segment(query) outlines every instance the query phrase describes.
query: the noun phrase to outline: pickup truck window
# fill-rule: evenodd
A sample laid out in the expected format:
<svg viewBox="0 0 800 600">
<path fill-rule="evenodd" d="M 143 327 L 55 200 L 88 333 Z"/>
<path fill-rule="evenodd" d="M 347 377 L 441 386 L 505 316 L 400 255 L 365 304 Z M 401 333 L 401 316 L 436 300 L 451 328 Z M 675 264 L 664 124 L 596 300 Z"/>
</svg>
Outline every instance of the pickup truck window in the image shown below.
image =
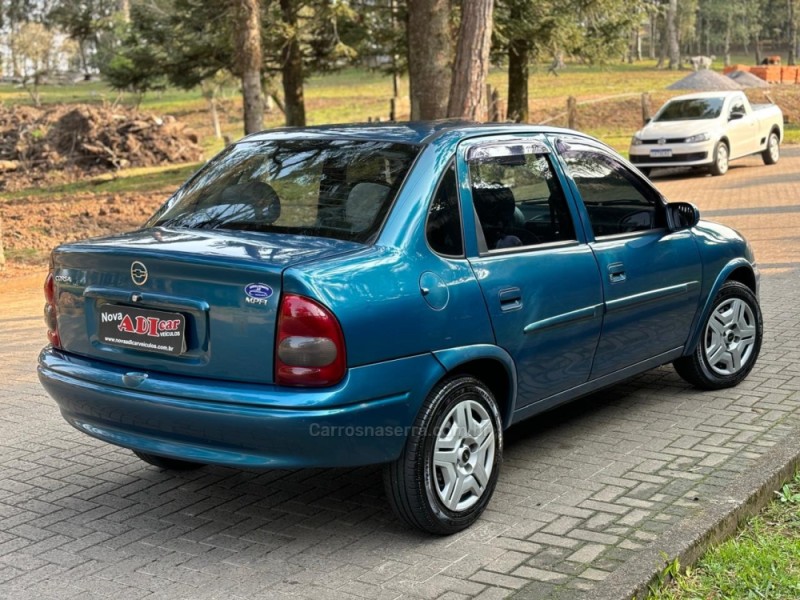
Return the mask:
<svg viewBox="0 0 800 600">
<path fill-rule="evenodd" d="M 742 115 L 746 114 L 744 103 L 740 101 L 734 101 L 733 105 L 732 105 L 730 113 L 732 114 L 737 113 Z"/>
<path fill-rule="evenodd" d="M 714 119 L 720 116 L 724 102 L 724 98 L 694 98 L 696 99 L 674 100 L 667 103 L 659 112 L 653 120 L 657 122 L 670 121 L 697 120 Z"/>
</svg>

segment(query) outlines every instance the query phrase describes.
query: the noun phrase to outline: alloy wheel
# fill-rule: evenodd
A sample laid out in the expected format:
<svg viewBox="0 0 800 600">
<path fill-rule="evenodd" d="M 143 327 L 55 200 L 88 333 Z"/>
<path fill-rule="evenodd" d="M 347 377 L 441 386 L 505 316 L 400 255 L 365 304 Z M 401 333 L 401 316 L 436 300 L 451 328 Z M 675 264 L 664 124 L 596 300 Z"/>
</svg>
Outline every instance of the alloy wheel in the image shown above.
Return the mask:
<svg viewBox="0 0 800 600">
<path fill-rule="evenodd" d="M 780 157 L 780 150 L 778 136 L 774 133 L 770 135 L 768 142 L 768 151 L 771 159 L 773 163 L 777 162 Z"/>
<path fill-rule="evenodd" d="M 746 366 L 752 355 L 756 338 L 756 325 L 754 313 L 750 306 L 740 298 L 733 298 L 720 303 L 714 310 L 706 328 L 705 335 L 704 352 L 710 368 L 719 375 L 733 375 Z"/>
<path fill-rule="evenodd" d="M 728 169 L 729 165 L 729 161 L 728 148 L 724 143 L 720 143 L 717 149 L 717 155 L 716 160 L 717 168 L 718 172 L 722 173 L 726 173 Z"/>
<path fill-rule="evenodd" d="M 454 512 L 467 510 L 477 503 L 487 488 L 490 481 L 494 463 L 495 443 L 495 431 L 493 421 L 485 407 L 477 401 L 465 400 L 455 405 L 444 418 L 437 434 L 432 458 L 433 462 L 434 487 L 439 498 L 445 507 Z"/>
</svg>

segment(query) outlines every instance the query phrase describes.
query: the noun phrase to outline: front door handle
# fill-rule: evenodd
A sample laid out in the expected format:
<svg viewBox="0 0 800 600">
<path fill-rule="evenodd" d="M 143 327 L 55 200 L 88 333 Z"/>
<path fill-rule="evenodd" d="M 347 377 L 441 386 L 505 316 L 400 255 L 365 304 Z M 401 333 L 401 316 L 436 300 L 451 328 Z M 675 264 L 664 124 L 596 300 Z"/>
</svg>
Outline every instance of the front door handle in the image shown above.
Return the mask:
<svg viewBox="0 0 800 600">
<path fill-rule="evenodd" d="M 617 283 L 622 282 L 626 280 L 626 274 L 624 264 L 620 262 L 608 264 L 608 271 L 609 281 L 612 283 Z"/>
<path fill-rule="evenodd" d="M 499 296 L 500 307 L 501 311 L 510 311 L 520 309 L 522 306 L 522 296 L 520 288 L 515 287 L 499 291 L 498 297 Z"/>
</svg>

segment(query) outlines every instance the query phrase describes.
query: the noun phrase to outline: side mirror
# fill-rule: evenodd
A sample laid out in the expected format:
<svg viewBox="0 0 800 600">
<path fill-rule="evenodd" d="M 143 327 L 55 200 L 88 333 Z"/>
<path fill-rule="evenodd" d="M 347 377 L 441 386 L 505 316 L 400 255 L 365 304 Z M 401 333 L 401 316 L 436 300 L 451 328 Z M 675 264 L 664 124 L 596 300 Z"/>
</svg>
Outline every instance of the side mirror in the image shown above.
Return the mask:
<svg viewBox="0 0 800 600">
<path fill-rule="evenodd" d="M 652 121 L 652 117 L 646 117 L 644 120 L 644 124 L 646 125 L 650 123 Z"/>
<path fill-rule="evenodd" d="M 672 230 L 678 230 L 691 228 L 697 225 L 700 219 L 700 213 L 698 208 L 692 204 L 687 202 L 670 202 L 667 207 Z"/>
<path fill-rule="evenodd" d="M 732 112 L 730 115 L 729 120 L 731 121 L 741 119 L 745 116 L 745 114 L 741 112 Z"/>
</svg>

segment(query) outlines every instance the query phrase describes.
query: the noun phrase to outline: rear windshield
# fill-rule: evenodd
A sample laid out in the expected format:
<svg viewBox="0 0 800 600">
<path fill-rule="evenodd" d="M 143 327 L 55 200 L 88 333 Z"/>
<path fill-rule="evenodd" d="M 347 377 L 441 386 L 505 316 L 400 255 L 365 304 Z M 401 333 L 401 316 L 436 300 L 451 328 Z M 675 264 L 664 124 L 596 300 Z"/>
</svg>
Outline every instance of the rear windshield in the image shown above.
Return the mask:
<svg viewBox="0 0 800 600">
<path fill-rule="evenodd" d="M 222 152 L 172 197 L 146 225 L 198 229 L 218 229 L 286 233 L 333 238 L 347 241 L 370 242 L 376 236 L 387 212 L 419 150 L 415 145 L 372 141 L 318 140 L 281 140 L 242 142 Z"/>
<path fill-rule="evenodd" d="M 655 117 L 653 121 L 705 120 L 703 119 L 714 119 L 720 116 L 724 101 L 724 98 L 703 98 L 701 99 L 674 100 L 666 104 Z"/>
</svg>

